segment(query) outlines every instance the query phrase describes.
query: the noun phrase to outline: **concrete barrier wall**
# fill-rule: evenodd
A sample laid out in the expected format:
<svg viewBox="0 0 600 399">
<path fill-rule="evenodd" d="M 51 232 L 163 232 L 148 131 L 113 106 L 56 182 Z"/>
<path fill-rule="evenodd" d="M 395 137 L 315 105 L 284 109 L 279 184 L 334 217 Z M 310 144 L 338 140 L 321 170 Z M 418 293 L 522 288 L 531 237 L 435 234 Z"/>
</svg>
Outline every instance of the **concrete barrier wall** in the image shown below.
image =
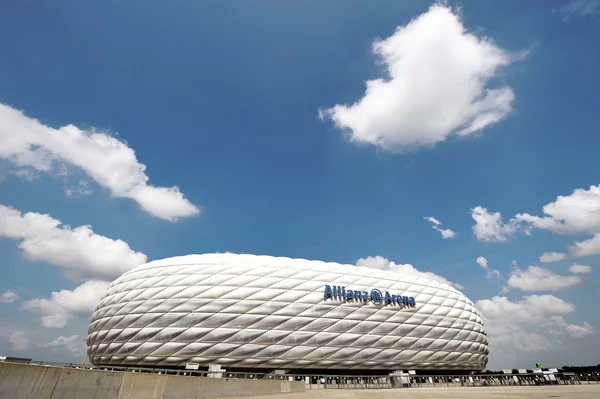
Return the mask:
<svg viewBox="0 0 600 399">
<path fill-rule="evenodd" d="M 0 362 L 0 399 L 194 399 L 247 396 L 297 392 L 305 392 L 305 382 L 268 380 L 225 379 L 168 375 L 146 374 L 112 371 L 76 369 Z"/>
</svg>

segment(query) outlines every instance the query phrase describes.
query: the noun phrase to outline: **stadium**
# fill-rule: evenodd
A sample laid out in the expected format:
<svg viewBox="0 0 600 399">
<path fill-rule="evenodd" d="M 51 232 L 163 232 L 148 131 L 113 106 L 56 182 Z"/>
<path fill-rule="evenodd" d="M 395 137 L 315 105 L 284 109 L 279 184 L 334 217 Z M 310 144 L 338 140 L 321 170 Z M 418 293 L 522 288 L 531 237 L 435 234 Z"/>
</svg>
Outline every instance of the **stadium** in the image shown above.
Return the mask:
<svg viewBox="0 0 600 399">
<path fill-rule="evenodd" d="M 356 266 L 300 259 L 225 253 L 181 256 L 150 262 L 125 273 L 112 283 L 93 314 L 87 338 L 89 360 L 96 365 L 158 367 L 184 367 L 191 363 L 204 367 L 219 365 L 229 370 L 298 371 L 312 370 L 376 372 L 401 370 L 478 371 L 485 369 L 488 353 L 488 343 L 482 320 L 472 301 L 451 286 L 419 277 Z"/>
</svg>

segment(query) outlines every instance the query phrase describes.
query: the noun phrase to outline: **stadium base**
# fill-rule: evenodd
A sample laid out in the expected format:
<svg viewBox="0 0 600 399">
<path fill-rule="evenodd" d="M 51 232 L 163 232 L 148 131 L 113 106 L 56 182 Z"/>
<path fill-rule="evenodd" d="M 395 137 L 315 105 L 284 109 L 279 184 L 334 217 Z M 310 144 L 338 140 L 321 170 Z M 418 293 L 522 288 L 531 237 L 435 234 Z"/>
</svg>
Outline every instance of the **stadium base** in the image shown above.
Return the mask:
<svg viewBox="0 0 600 399">
<path fill-rule="evenodd" d="M 212 398 L 266 395 L 301 392 L 305 391 L 305 382 L 285 381 L 272 381 L 193 377 L 170 375 L 144 374 L 128 372 L 65 368 L 0 362 L 0 398 L 21 399 L 141 399 L 159 398 L 164 399 L 187 398 Z"/>
</svg>

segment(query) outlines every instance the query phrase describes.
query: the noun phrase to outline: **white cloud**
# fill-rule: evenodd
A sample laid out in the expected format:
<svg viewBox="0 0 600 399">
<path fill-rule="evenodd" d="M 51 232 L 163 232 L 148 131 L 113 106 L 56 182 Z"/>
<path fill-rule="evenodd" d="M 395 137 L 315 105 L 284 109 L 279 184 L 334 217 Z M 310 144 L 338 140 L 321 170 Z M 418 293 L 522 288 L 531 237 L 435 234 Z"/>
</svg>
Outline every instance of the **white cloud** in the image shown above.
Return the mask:
<svg viewBox="0 0 600 399">
<path fill-rule="evenodd" d="M 8 174 L 19 177 L 20 178 L 24 180 L 30 181 L 34 181 L 38 179 L 39 177 L 38 173 L 33 169 L 31 168 L 20 168 L 18 169 L 9 171 Z"/>
<path fill-rule="evenodd" d="M 199 209 L 185 198 L 178 187 L 159 187 L 148 185 L 148 177 L 145 173 L 146 166 L 137 160 L 134 150 L 124 142 L 106 133 L 97 132 L 93 129 L 85 131 L 71 125 L 56 129 L 42 124 L 7 105 L 0 104 L 0 159 L 6 159 L 18 167 L 31 169 L 44 172 L 51 172 L 57 164 L 63 162 L 80 168 L 100 185 L 109 190 L 114 197 L 134 199 L 147 212 L 157 217 L 171 221 L 199 214 Z"/>
<path fill-rule="evenodd" d="M 477 264 L 483 269 L 487 271 L 486 278 L 490 278 L 494 276 L 500 278 L 501 276 L 500 272 L 497 270 L 489 268 L 488 265 L 487 259 L 482 256 L 479 256 L 476 260 Z"/>
<path fill-rule="evenodd" d="M 533 228 L 547 230 L 559 234 L 570 235 L 593 234 L 591 238 L 582 241 L 576 242 L 569 246 L 568 255 L 578 257 L 600 255 L 600 185 L 592 186 L 587 189 L 576 189 L 569 195 L 557 197 L 555 201 L 547 204 L 543 207 L 544 216 L 537 216 L 526 213 L 519 213 L 506 224 L 502 222 L 500 212 L 490 213 L 484 208 L 479 206 L 471 210 L 476 223 L 472 228 L 475 235 L 480 241 L 504 241 L 518 231 L 522 231 L 529 235 Z M 567 258 L 567 254 L 555 252 L 543 253 L 539 262 L 548 263 L 559 261 Z"/>
<path fill-rule="evenodd" d="M 502 296 L 496 296 L 490 299 L 479 300 L 476 304 L 482 315 L 489 336 L 490 356 L 490 361 L 503 366 L 521 367 L 531 363 L 531 353 L 551 350 L 561 343 L 560 338 L 565 337 L 580 337 L 589 334 L 594 328 L 587 322 L 580 326 L 567 323 L 561 315 L 571 313 L 576 310 L 574 305 L 551 295 L 531 295 L 514 302 Z"/>
<path fill-rule="evenodd" d="M 569 255 L 578 257 L 589 256 L 600 254 L 600 185 L 592 186 L 587 189 L 576 189 L 569 195 L 557 197 L 555 201 L 547 204 L 543 207 L 544 216 L 535 216 L 527 213 L 517 214 L 514 219 L 521 225 L 526 225 L 526 229 L 536 228 L 551 231 L 555 233 L 576 235 L 581 234 L 593 234 L 592 238 L 569 245 Z"/>
<path fill-rule="evenodd" d="M 87 182 L 81 179 L 77 185 L 73 185 L 65 188 L 65 194 L 69 197 L 79 197 L 88 195 L 92 193 L 91 189 L 89 189 L 89 186 Z"/>
<path fill-rule="evenodd" d="M 560 10 L 563 15 L 563 21 L 570 21 L 573 16 L 588 17 L 593 17 L 599 13 L 600 9 L 600 0 L 573 0 L 568 3 L 563 5 Z"/>
<path fill-rule="evenodd" d="M 424 219 L 431 223 L 433 225 L 437 226 L 441 224 L 441 222 L 433 217 L 429 216 L 431 217 L 424 217 Z"/>
<path fill-rule="evenodd" d="M 525 291 L 559 291 L 574 287 L 581 283 L 582 279 L 578 276 L 565 276 L 559 275 L 550 270 L 536 266 L 530 266 L 525 270 L 523 270 L 518 268 L 513 271 L 508 281 L 508 285 L 512 288 L 519 289 Z"/>
<path fill-rule="evenodd" d="M 584 324 L 580 326 L 576 325 L 570 325 L 570 323 L 567 327 L 569 333 L 572 337 L 577 338 L 593 334 L 594 330 L 594 327 L 589 324 L 588 322 L 584 322 Z"/>
<path fill-rule="evenodd" d="M 533 228 L 548 230 L 560 234 L 600 234 L 600 186 L 590 186 L 589 190 L 577 189 L 567 196 L 558 196 L 555 201 L 547 204 L 543 207 L 544 216 L 540 217 L 526 213 L 519 213 L 507 223 L 503 223 L 500 212 L 489 213 L 486 208 L 479 206 L 472 209 L 472 216 L 476 223 L 472 228 L 475 235 L 480 241 L 505 241 L 519 230 L 529 234 Z M 584 256 L 600 254 L 600 237 L 595 237 L 589 240 L 576 244 L 570 251 L 573 256 Z M 553 252 L 542 255 L 541 261 L 551 261 L 567 255 Z"/>
<path fill-rule="evenodd" d="M 563 253 L 553 252 L 546 252 L 540 256 L 539 261 L 542 263 L 551 263 L 560 261 L 565 259 L 567 255 Z"/>
<path fill-rule="evenodd" d="M 482 313 L 484 318 L 492 322 L 497 320 L 507 324 L 505 328 L 514 327 L 525 324 L 537 324 L 542 320 L 552 315 L 557 314 L 571 313 L 575 310 L 575 306 L 552 295 L 530 295 L 517 302 L 512 302 L 508 298 L 496 296 L 490 299 L 486 299 L 477 301 L 476 306 Z M 512 323 L 505 323 L 508 319 Z"/>
<path fill-rule="evenodd" d="M 319 111 L 319 117 L 331 119 L 338 128 L 348 131 L 350 140 L 354 142 L 371 144 L 387 150 L 400 150 L 413 147 L 431 145 L 443 141 L 450 135 L 466 136 L 504 119 L 511 111 L 514 98 L 513 90 L 508 85 L 490 89 L 489 82 L 497 76 L 499 71 L 517 58 L 496 45 L 491 39 L 467 31 L 459 17 L 450 7 L 440 4 L 433 4 L 429 10 L 404 26 L 399 26 L 392 36 L 373 42 L 372 51 L 380 60 L 388 75 L 386 79 L 381 78 L 367 81 L 365 96 L 351 105 L 339 105 Z"/>
<path fill-rule="evenodd" d="M 449 229 L 440 229 L 434 226 L 434 229 L 440 232 L 442 236 L 443 239 L 454 238 L 456 237 L 457 233 Z"/>
<path fill-rule="evenodd" d="M 48 215 L 36 213 L 28 213 L 22 214 L 15 209 L 0 204 L 0 237 L 5 237 L 20 240 L 19 246 L 28 258 L 47 262 L 63 268 L 68 277 L 75 279 L 114 279 L 126 271 L 136 266 L 146 262 L 146 255 L 132 250 L 127 243 L 121 240 L 114 240 L 94 233 L 90 226 L 80 226 L 73 229 Z"/>
<path fill-rule="evenodd" d="M 462 290 L 462 285 L 451 282 L 444 278 L 431 272 L 423 272 L 418 270 L 413 266 L 409 264 L 396 264 L 381 256 L 370 256 L 365 258 L 361 258 L 356 262 L 356 266 L 365 267 L 395 272 L 408 276 L 414 276 L 427 279 L 431 281 L 435 281 L 455 287 Z"/>
<path fill-rule="evenodd" d="M 443 239 L 454 238 L 457 236 L 457 233 L 449 229 L 442 229 L 438 226 L 442 224 L 441 223 L 438 219 L 434 219 L 436 218 L 429 216 L 431 217 L 424 217 L 424 219 L 431 223 L 432 228 L 440 233 Z"/>
<path fill-rule="evenodd" d="M 37 298 L 26 301 L 22 306 L 23 309 L 35 312 L 39 312 L 43 314 L 42 323 L 46 328 L 63 328 L 71 318 L 82 315 L 90 316 L 110 284 L 104 281 L 88 281 L 75 288 L 74 290 L 62 290 L 58 292 L 53 292 L 49 298 Z"/>
<path fill-rule="evenodd" d="M 476 224 L 472 228 L 474 234 L 479 241 L 486 242 L 501 242 L 505 241 L 517 231 L 518 227 L 514 220 L 512 219 L 506 224 L 502 222 L 502 218 L 500 212 L 489 213 L 486 208 L 479 206 L 471 209 L 471 217 L 475 220 Z"/>
<path fill-rule="evenodd" d="M 0 294 L 0 303 L 6 304 L 15 302 L 15 301 L 19 299 L 19 295 L 13 291 L 9 290 L 6 291 Z"/>
<path fill-rule="evenodd" d="M 482 256 L 479 256 L 476 261 L 481 268 L 487 269 L 488 267 L 487 259 Z"/>
<path fill-rule="evenodd" d="M 13 350 L 17 352 L 21 352 L 27 350 L 30 346 L 30 341 L 22 331 L 15 331 L 11 333 L 9 341 L 10 341 Z"/>
<path fill-rule="evenodd" d="M 68 337 L 60 336 L 49 342 L 38 346 L 45 348 L 51 348 L 54 352 L 58 352 L 59 349 L 64 348 L 74 356 L 81 356 L 85 355 L 86 347 L 78 335 L 73 335 Z"/>
<path fill-rule="evenodd" d="M 591 238 L 580 242 L 576 242 L 571 246 L 569 248 L 569 253 L 573 256 L 580 257 L 591 256 L 600 254 L 600 234 L 596 234 Z"/>
<path fill-rule="evenodd" d="M 592 267 L 587 265 L 582 265 L 573 263 L 575 264 L 570 265 L 568 270 L 572 273 L 577 274 L 583 274 L 592 272 Z"/>
<path fill-rule="evenodd" d="M 548 204 L 543 207 L 544 217 L 535 216 L 525 213 L 516 215 L 514 219 L 528 224 L 535 228 L 549 230 L 561 234 L 582 234 L 587 233 L 591 234 L 600 233 L 600 185 L 596 186 L 590 186 L 589 190 L 579 189 L 574 190 L 572 194 L 565 196 L 558 196 L 556 200 Z"/>
<path fill-rule="evenodd" d="M 576 338 L 580 338 L 589 335 L 593 334 L 595 328 L 589 323 L 584 321 L 583 325 L 573 325 L 566 322 L 562 316 L 552 316 L 550 319 L 554 322 L 554 326 L 553 323 L 549 323 L 552 330 L 551 332 L 555 334 L 561 334 L 561 332 L 566 331 L 571 337 Z"/>
</svg>

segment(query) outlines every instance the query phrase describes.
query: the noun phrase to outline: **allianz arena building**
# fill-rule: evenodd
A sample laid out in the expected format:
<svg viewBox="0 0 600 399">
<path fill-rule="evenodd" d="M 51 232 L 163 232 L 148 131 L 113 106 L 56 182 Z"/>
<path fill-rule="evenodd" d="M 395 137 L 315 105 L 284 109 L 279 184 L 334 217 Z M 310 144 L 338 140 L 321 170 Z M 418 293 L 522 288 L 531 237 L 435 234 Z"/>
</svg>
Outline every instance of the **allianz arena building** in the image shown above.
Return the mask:
<svg viewBox="0 0 600 399">
<path fill-rule="evenodd" d="M 185 367 L 187 363 L 196 363 L 203 367 L 219 365 L 228 370 L 252 370 L 257 371 L 289 370 L 299 372 L 309 370 L 387 371 L 404 370 L 483 370 L 487 363 L 488 343 L 482 320 L 472 301 L 451 286 L 413 276 L 349 265 L 306 260 L 226 253 L 182 256 L 150 262 L 125 273 L 111 284 L 92 316 L 87 339 L 89 358 L 94 365 L 161 367 Z"/>
</svg>

